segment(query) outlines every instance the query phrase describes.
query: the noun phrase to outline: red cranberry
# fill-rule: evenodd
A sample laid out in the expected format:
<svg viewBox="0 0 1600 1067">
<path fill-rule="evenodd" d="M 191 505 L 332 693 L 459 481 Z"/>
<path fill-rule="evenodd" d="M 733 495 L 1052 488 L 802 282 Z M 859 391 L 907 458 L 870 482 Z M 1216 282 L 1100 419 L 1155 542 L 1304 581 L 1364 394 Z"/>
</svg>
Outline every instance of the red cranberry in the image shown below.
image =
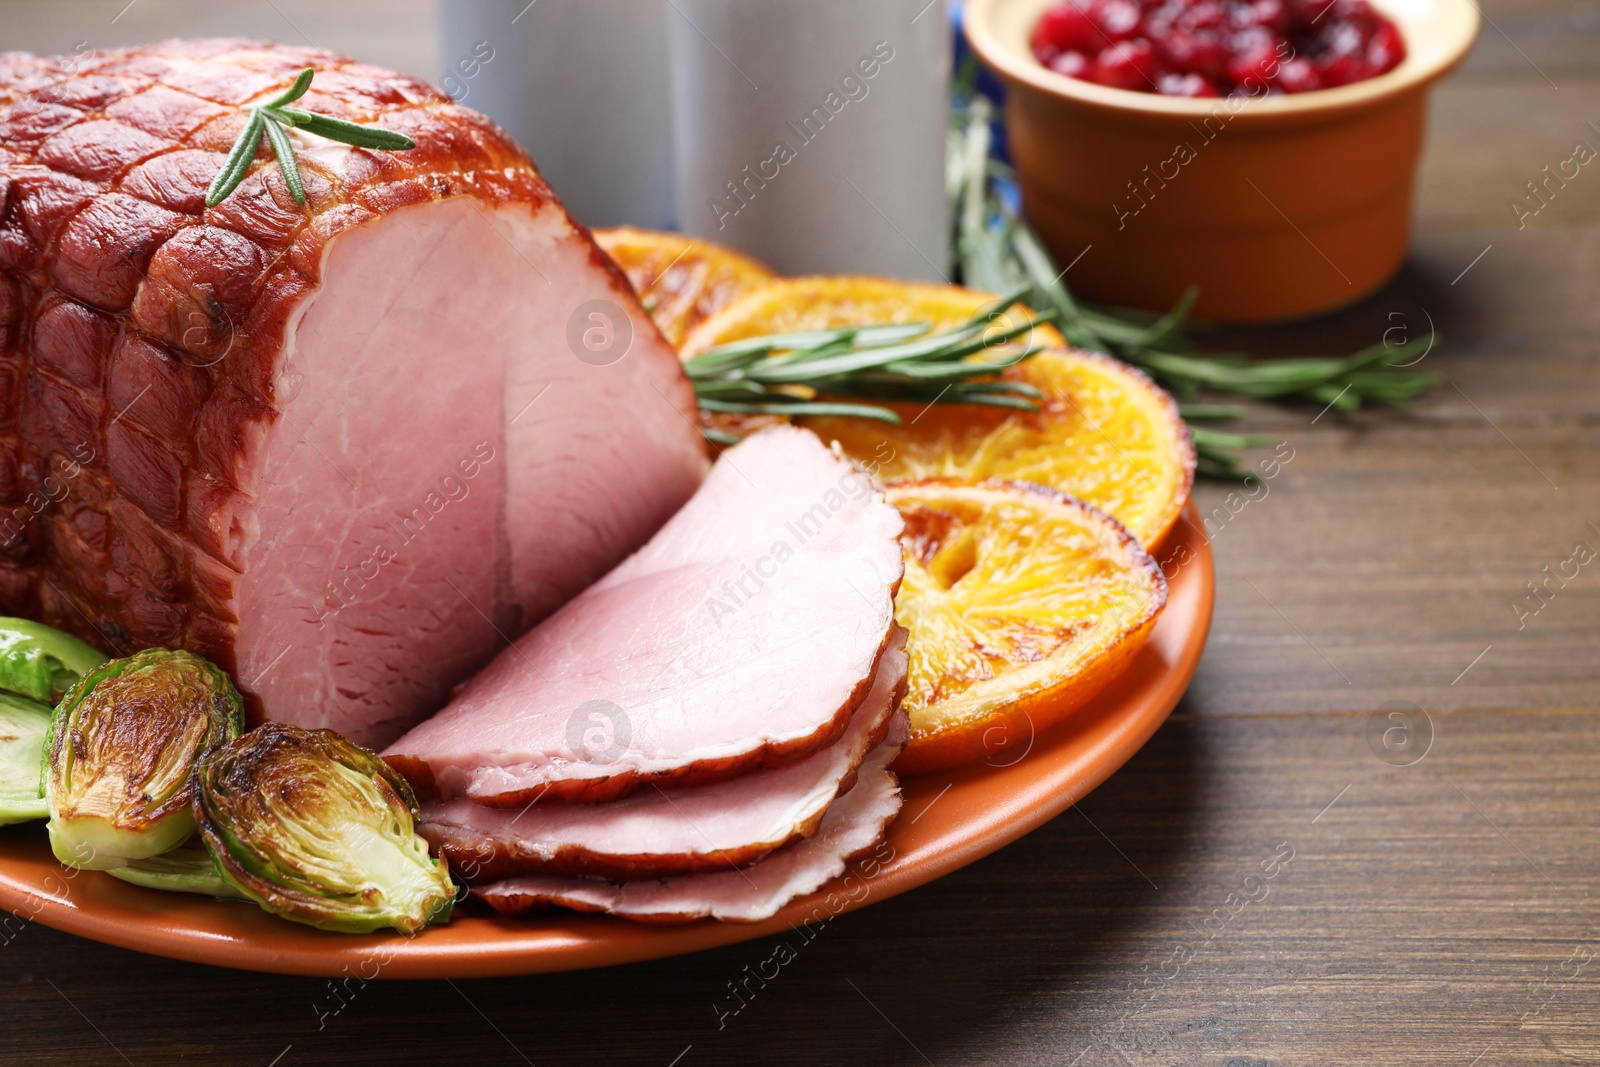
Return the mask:
<svg viewBox="0 0 1600 1067">
<path fill-rule="evenodd" d="M 1157 51 L 1166 67 L 1174 72 L 1199 74 L 1212 81 L 1223 77 L 1228 57 L 1228 52 L 1221 39 L 1212 34 L 1194 34 L 1175 30 L 1164 38 L 1157 40 Z"/>
<path fill-rule="evenodd" d="M 1087 75 L 1088 79 L 1100 84 L 1123 89 L 1148 91 L 1152 88 L 1155 65 L 1154 49 L 1148 41 L 1140 39 L 1111 44 L 1099 53 Z"/>
<path fill-rule="evenodd" d="M 1190 9 L 1184 0 L 1163 0 L 1157 3 L 1144 3 L 1143 8 L 1143 25 L 1170 25 L 1180 18 Z"/>
<path fill-rule="evenodd" d="M 1055 72 L 1069 77 L 1080 78 L 1086 78 L 1091 62 L 1085 53 L 1074 51 L 1060 53 L 1047 64 Z"/>
<path fill-rule="evenodd" d="M 1147 11 L 1141 19 L 1137 35 L 1147 39 L 1158 45 L 1174 32 L 1171 19 L 1167 17 L 1166 12 L 1158 10 L 1154 12 Z"/>
<path fill-rule="evenodd" d="M 1214 30 L 1222 27 L 1226 20 L 1226 12 L 1222 4 L 1213 0 L 1199 0 L 1190 5 L 1178 21 L 1178 25 L 1184 29 L 1192 31 Z"/>
<path fill-rule="evenodd" d="M 1359 56 L 1346 54 L 1326 56 L 1319 59 L 1316 65 L 1322 79 L 1324 87 L 1335 87 L 1355 82 L 1370 75 L 1363 59 Z"/>
<path fill-rule="evenodd" d="M 1161 73 L 1156 78 L 1158 92 L 1164 95 L 1187 97 L 1216 97 L 1220 95 L 1215 85 L 1197 73 Z"/>
<path fill-rule="evenodd" d="M 1292 25 L 1301 33 L 1310 33 L 1324 21 L 1334 6 L 1335 0 L 1289 0 L 1289 12 Z"/>
<path fill-rule="evenodd" d="M 1368 45 L 1366 55 L 1367 63 L 1373 75 L 1384 73 L 1392 69 L 1402 61 L 1405 55 L 1405 48 L 1398 31 L 1392 23 L 1385 22 L 1377 27 Z"/>
<path fill-rule="evenodd" d="M 1364 30 L 1369 31 L 1376 28 L 1381 21 L 1367 0 L 1336 0 L 1336 8 L 1334 15 L 1339 21 L 1351 23 Z"/>
<path fill-rule="evenodd" d="M 1325 86 L 1332 87 L 1347 84 L 1370 76 L 1365 56 L 1367 43 L 1359 27 L 1348 21 L 1326 22 L 1318 38 L 1321 48 L 1314 61 Z"/>
<path fill-rule="evenodd" d="M 1258 26 L 1280 35 L 1287 34 L 1290 29 L 1290 12 L 1283 4 L 1283 0 L 1251 0 L 1251 3 L 1245 3 L 1234 8 L 1234 18 L 1239 26 Z"/>
<path fill-rule="evenodd" d="M 1137 33 L 1141 19 L 1141 9 L 1131 0 L 1095 0 L 1091 13 L 1093 21 L 1106 38 L 1113 42 L 1130 39 Z"/>
<path fill-rule="evenodd" d="M 1252 27 L 1235 34 L 1231 41 L 1232 53 L 1225 65 L 1225 77 L 1236 88 L 1243 87 L 1246 95 L 1258 95 L 1272 79 L 1280 65 L 1279 52 L 1281 39 L 1262 27 Z"/>
<path fill-rule="evenodd" d="M 1068 0 L 1047 10 L 1033 30 L 1032 43 L 1036 56 L 1043 47 L 1057 52 L 1091 50 L 1102 43 L 1099 31 L 1087 10 Z"/>
<path fill-rule="evenodd" d="M 1285 93 L 1295 93 L 1315 90 L 1323 87 L 1322 79 L 1313 63 L 1304 57 L 1296 56 L 1282 62 L 1278 73 L 1277 84 Z"/>
<path fill-rule="evenodd" d="M 1320 55 L 1325 56 L 1356 55 L 1365 50 L 1366 38 L 1359 26 L 1351 22 L 1341 20 L 1325 23 L 1318 35 L 1318 42 L 1320 46 Z"/>
</svg>

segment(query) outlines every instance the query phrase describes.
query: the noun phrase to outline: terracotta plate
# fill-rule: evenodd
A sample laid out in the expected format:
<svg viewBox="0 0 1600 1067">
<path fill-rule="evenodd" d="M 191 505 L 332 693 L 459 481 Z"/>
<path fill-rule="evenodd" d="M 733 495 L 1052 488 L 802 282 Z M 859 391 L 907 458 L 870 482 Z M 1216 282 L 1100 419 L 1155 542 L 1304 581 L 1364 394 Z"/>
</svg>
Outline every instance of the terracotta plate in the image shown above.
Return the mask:
<svg viewBox="0 0 1600 1067">
<path fill-rule="evenodd" d="M 551 911 L 516 920 L 493 916 L 477 905 L 462 905 L 455 921 L 409 938 L 391 934 L 359 936 L 324 933 L 270 916 L 251 905 L 141 889 L 99 873 L 68 870 L 53 861 L 41 823 L 0 828 L 0 906 L 23 918 L 110 944 L 210 965 L 305 975 L 416 978 L 491 976 L 585 968 L 669 956 L 769 935 L 905 892 L 995 851 L 1060 813 L 1108 777 L 1137 751 L 1171 712 L 1194 674 L 1209 630 L 1213 600 L 1212 560 L 1190 509 L 1191 521 L 1180 521 L 1162 555 L 1170 583 L 1169 603 L 1146 647 L 1123 676 L 1070 720 L 981 764 L 904 781 L 906 804 L 877 860 L 858 861 L 841 881 L 812 897 L 794 902 L 768 922 L 750 925 L 703 922 L 680 926 L 647 926 L 608 917 Z"/>
</svg>

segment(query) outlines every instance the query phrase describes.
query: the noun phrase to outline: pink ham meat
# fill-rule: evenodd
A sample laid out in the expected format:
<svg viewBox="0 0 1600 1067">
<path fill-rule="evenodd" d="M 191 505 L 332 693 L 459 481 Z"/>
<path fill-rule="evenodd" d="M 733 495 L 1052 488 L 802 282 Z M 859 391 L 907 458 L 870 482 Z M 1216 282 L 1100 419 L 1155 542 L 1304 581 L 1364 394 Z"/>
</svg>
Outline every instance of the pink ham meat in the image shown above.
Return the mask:
<svg viewBox="0 0 1600 1067">
<path fill-rule="evenodd" d="M 556 905 L 588 912 L 605 912 L 645 923 L 683 923 L 705 918 L 748 923 L 768 919 L 791 900 L 815 892 L 845 872 L 849 862 L 877 846 L 902 804 L 897 778 L 889 768 L 909 733 L 903 712 L 895 714 L 888 738 L 870 753 L 860 769 L 853 787 L 829 807 L 815 836 L 799 840 L 742 869 L 619 881 L 541 875 L 520 876 L 473 889 L 473 893 L 500 913 L 518 914 L 536 907 Z"/>
<path fill-rule="evenodd" d="M 799 759 L 838 739 L 869 687 L 893 623 L 893 598 L 901 577 L 900 516 L 862 474 L 804 430 L 783 426 L 755 435 L 722 455 L 697 494 L 645 547 L 499 656 L 440 713 L 412 730 L 384 752 L 427 795 L 518 809 L 537 799 L 600 801 L 622 796 L 648 781 L 690 785 Z"/>
<path fill-rule="evenodd" d="M 0 56 L 0 611 L 43 619 L 118 653 L 156 644 L 198 651 L 236 674 L 257 715 L 336 729 L 369 746 L 385 744 L 444 703 L 451 686 L 640 546 L 692 493 L 706 467 L 689 384 L 619 272 L 570 219 L 523 152 L 486 119 L 415 79 L 319 50 L 208 39 L 102 51 L 79 57 Z M 409 134 L 417 148 L 396 154 L 353 148 L 292 132 L 309 201 L 294 203 L 264 142 L 249 178 L 216 208 L 204 207 L 204 192 L 246 119 L 245 105 L 278 94 L 304 66 L 318 71 L 304 108 Z"/>
<path fill-rule="evenodd" d="M 607 804 L 537 803 L 521 811 L 484 807 L 464 798 L 424 806 L 419 831 L 442 850 L 456 876 L 474 882 L 540 872 L 618 877 L 724 869 L 747 864 L 801 836 L 813 834 L 831 802 L 850 785 L 863 758 L 884 738 L 905 686 L 905 630 L 897 628 L 879 664 L 874 684 L 839 741 L 799 762 L 782 767 L 756 771 L 731 780 L 671 790 L 648 788 Z"/>
</svg>

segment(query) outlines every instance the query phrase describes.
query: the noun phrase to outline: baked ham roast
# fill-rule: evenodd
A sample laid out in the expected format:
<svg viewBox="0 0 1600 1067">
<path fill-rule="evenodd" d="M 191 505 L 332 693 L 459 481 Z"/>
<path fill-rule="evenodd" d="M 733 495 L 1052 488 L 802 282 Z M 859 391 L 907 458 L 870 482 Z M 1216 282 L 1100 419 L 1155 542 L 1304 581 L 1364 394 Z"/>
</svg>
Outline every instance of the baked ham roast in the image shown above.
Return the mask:
<svg viewBox="0 0 1600 1067">
<path fill-rule="evenodd" d="M 0 613 L 35 617 L 119 653 L 153 645 L 189 648 L 236 676 L 258 716 L 336 729 L 364 744 L 382 746 L 443 703 L 451 687 L 642 544 L 692 493 L 705 468 L 691 388 L 619 272 L 566 213 L 525 154 L 489 121 L 418 80 L 325 51 L 234 40 L 200 40 L 100 51 L 87 58 L 0 54 Z M 318 71 L 303 108 L 408 134 L 417 147 L 398 154 L 348 147 L 292 131 L 308 198 L 295 204 L 264 142 L 252 174 L 218 207 L 204 208 L 204 193 L 246 120 L 245 105 L 280 93 L 304 66 Z M 844 717 L 816 723 L 798 747 L 835 739 Z"/>
<path fill-rule="evenodd" d="M 539 800 L 602 801 L 624 796 L 647 782 L 685 786 L 795 761 L 837 741 L 867 694 L 894 628 L 893 599 L 902 577 L 901 517 L 869 479 L 804 429 L 784 425 L 754 435 L 722 454 L 698 492 L 643 548 L 502 653 L 443 709 L 383 752 L 426 795 L 518 810 Z"/>
</svg>

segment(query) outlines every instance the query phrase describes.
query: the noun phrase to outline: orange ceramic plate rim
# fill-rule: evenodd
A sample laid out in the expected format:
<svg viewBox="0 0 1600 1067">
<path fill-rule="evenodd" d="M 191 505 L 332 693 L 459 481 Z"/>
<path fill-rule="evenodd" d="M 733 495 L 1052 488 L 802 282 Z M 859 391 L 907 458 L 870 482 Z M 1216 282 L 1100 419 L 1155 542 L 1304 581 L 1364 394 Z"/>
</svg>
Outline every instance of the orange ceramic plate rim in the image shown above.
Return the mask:
<svg viewBox="0 0 1600 1067">
<path fill-rule="evenodd" d="M 905 780 L 906 805 L 891 829 L 881 865 L 852 864 L 854 874 L 756 924 L 699 923 L 652 927 L 614 918 L 554 910 L 517 918 L 494 917 L 477 905 L 463 906 L 456 921 L 409 938 L 396 934 L 348 935 L 326 933 L 273 917 L 248 904 L 158 892 L 123 883 L 102 873 L 68 871 L 53 860 L 40 823 L 0 828 L 0 906 L 22 918 L 119 947 L 210 965 L 298 975 L 410 978 L 485 977 L 598 967 L 671 956 L 768 936 L 908 891 L 994 852 L 1064 811 L 1123 765 L 1166 719 L 1194 676 L 1209 630 L 1215 593 L 1211 554 L 1191 504 L 1158 554 L 1169 581 L 1169 600 L 1147 643 L 1124 674 L 1081 710 L 1025 745 L 999 752 L 991 762 Z"/>
</svg>

